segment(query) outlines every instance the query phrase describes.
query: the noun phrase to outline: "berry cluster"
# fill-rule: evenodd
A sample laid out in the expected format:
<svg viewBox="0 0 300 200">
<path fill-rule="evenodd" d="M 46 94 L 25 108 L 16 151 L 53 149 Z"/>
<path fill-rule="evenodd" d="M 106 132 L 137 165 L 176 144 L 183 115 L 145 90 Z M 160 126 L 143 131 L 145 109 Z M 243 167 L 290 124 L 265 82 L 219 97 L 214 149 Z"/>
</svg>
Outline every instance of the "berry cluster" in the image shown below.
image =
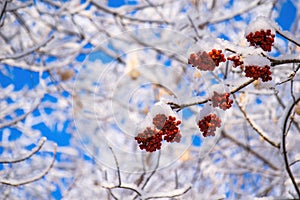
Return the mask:
<svg viewBox="0 0 300 200">
<path fill-rule="evenodd" d="M 268 82 L 266 81 L 272 80 L 270 68 L 270 66 L 267 66 L 267 65 L 263 67 L 255 66 L 246 66 L 245 69 L 246 77 L 250 77 L 256 80 L 259 78 L 261 78 L 263 82 Z"/>
<path fill-rule="evenodd" d="M 190 54 L 190 56 L 188 60 L 188 64 L 190 64 L 194 67 L 196 67 L 200 70 L 207 71 L 213 71 L 215 68 L 215 63 L 209 55 L 204 51 L 199 51 L 199 52 L 195 54 L 195 53 Z"/>
<path fill-rule="evenodd" d="M 220 128 L 221 126 L 221 121 L 219 117 L 215 114 L 211 113 L 210 114 L 204 117 L 203 119 L 199 120 L 198 125 L 200 129 L 201 132 L 203 132 L 203 136 L 205 137 L 210 136 L 215 136 L 215 132 L 217 127 Z"/>
<path fill-rule="evenodd" d="M 235 68 L 243 64 L 243 61 L 242 61 L 240 56 L 235 56 L 237 55 L 230 57 L 229 57 L 226 59 L 233 61 L 233 67 Z"/>
<path fill-rule="evenodd" d="M 270 52 L 273 44 L 274 43 L 274 39 L 275 35 L 273 34 L 271 34 L 271 30 L 269 29 L 265 31 L 265 30 L 256 31 L 255 33 L 250 32 L 246 37 L 247 41 L 251 43 L 249 44 L 252 46 L 258 47 L 258 46 L 262 48 L 263 50 L 268 51 Z"/>
<path fill-rule="evenodd" d="M 208 53 L 210 57 L 211 57 L 214 62 L 216 66 L 219 66 L 220 61 L 221 62 L 225 62 L 226 60 L 224 56 L 224 54 L 222 54 L 222 50 L 220 50 L 212 49 L 212 51 Z"/>
<path fill-rule="evenodd" d="M 160 149 L 162 144 L 162 138 L 168 142 L 180 142 L 181 136 L 180 131 L 178 127 L 181 123 L 181 121 L 180 120 L 176 120 L 176 117 L 169 116 L 169 117 L 163 114 L 157 114 L 153 119 L 152 123 L 156 126 L 153 130 L 149 127 L 147 127 L 143 132 L 138 134 L 135 138 L 141 150 L 145 149 L 146 151 L 151 152 L 155 151 Z"/>
<path fill-rule="evenodd" d="M 167 119 L 161 131 L 164 136 L 164 140 L 166 140 L 168 142 L 180 142 L 181 136 L 179 128 L 177 126 L 181 124 L 181 122 L 180 120 L 176 121 L 176 118 L 171 116 L 169 116 L 168 121 Z"/>
<path fill-rule="evenodd" d="M 147 127 L 143 132 L 138 134 L 135 138 L 135 139 L 139 145 L 139 146 L 141 150 L 145 149 L 148 152 L 152 152 L 160 149 L 162 144 L 162 134 L 155 129 L 151 129 L 150 127 Z"/>
<path fill-rule="evenodd" d="M 231 106 L 233 102 L 233 100 L 229 98 L 230 94 L 231 93 L 217 93 L 215 90 L 214 93 L 211 99 L 213 107 L 218 107 L 224 110 L 229 109 Z"/>
</svg>

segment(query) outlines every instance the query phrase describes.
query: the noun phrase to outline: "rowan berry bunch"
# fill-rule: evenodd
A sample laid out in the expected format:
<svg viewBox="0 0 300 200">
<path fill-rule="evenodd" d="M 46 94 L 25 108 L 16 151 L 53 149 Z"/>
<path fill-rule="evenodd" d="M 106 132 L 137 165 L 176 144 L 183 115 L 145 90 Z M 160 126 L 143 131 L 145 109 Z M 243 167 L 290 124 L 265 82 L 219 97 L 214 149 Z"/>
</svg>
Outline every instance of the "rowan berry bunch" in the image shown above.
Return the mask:
<svg viewBox="0 0 300 200">
<path fill-rule="evenodd" d="M 148 126 L 143 132 L 138 134 L 135 138 L 141 150 L 145 149 L 148 152 L 152 152 L 160 149 L 162 144 L 163 139 L 168 142 L 180 142 L 182 135 L 181 137 L 180 131 L 178 127 L 181 123 L 181 121 L 176 119 L 176 117 L 171 116 L 167 117 L 166 115 L 162 114 L 157 114 L 153 119 L 152 123 L 156 127 L 152 129 Z"/>
<path fill-rule="evenodd" d="M 204 137 L 211 136 L 215 136 L 215 134 L 216 128 L 220 128 L 221 126 L 221 121 L 219 117 L 215 114 L 214 113 L 210 113 L 210 114 L 206 116 L 200 120 L 198 122 L 198 126 Z"/>
<path fill-rule="evenodd" d="M 212 71 L 216 68 L 215 63 L 211 58 L 205 51 L 198 51 L 200 52 L 190 54 L 190 56 L 188 60 L 188 64 L 190 64 L 194 67 L 196 67 L 200 70 L 207 71 Z"/>
<path fill-rule="evenodd" d="M 275 35 L 271 33 L 271 31 L 269 28 L 268 30 L 264 30 L 256 31 L 255 33 L 251 32 L 246 36 L 247 41 L 251 43 L 250 44 L 251 46 L 260 47 L 264 50 L 270 52 L 273 44 L 274 42 Z"/>
<path fill-rule="evenodd" d="M 224 54 L 222 54 L 222 50 L 220 50 L 212 49 L 212 51 L 208 53 L 210 57 L 211 57 L 214 62 L 216 66 L 219 66 L 220 61 L 221 62 L 225 62 L 226 60 L 224 56 Z"/>
<path fill-rule="evenodd" d="M 235 68 L 242 65 L 243 63 L 243 61 L 242 61 L 240 56 L 236 55 L 235 56 L 229 57 L 226 59 L 233 61 L 233 67 Z"/>
<path fill-rule="evenodd" d="M 161 130 L 163 136 L 164 134 L 164 140 L 166 140 L 168 142 L 180 142 L 181 136 L 180 131 L 178 127 L 181 123 L 181 121 L 179 120 L 176 121 L 176 118 L 171 116 L 169 116 L 168 121 L 167 119 L 162 129 Z"/>
<path fill-rule="evenodd" d="M 270 70 L 270 66 L 267 65 L 263 67 L 255 66 L 246 66 L 245 69 L 246 77 L 250 77 L 256 80 L 259 78 L 261 78 L 263 82 L 266 82 L 273 79 L 272 78 L 270 75 L 272 74 Z"/>
<path fill-rule="evenodd" d="M 135 139 L 139 145 L 139 146 L 141 150 L 145 149 L 148 152 L 152 152 L 160 149 L 162 144 L 162 137 L 161 132 L 157 131 L 156 129 L 152 129 L 149 127 L 147 127 L 143 132 L 138 134 L 135 138 Z"/>
<path fill-rule="evenodd" d="M 214 92 L 214 93 L 211 99 L 213 107 L 218 107 L 224 110 L 229 109 L 231 106 L 233 102 L 233 100 L 229 98 L 230 94 L 231 93 L 219 93 L 215 91 Z"/>
</svg>

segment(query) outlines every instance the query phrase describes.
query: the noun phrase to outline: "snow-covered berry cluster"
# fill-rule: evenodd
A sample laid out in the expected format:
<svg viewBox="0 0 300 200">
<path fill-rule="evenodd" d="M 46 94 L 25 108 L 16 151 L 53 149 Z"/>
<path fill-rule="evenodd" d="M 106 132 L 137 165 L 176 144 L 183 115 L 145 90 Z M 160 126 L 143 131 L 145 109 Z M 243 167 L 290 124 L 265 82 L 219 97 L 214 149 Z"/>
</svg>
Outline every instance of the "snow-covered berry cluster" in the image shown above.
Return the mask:
<svg viewBox="0 0 300 200">
<path fill-rule="evenodd" d="M 212 71 L 216 68 L 215 63 L 209 55 L 204 51 L 198 51 L 200 52 L 190 54 L 190 56 L 188 60 L 188 64 L 190 64 L 194 67 L 196 67 L 200 70 L 207 71 Z"/>
<path fill-rule="evenodd" d="M 162 144 L 163 139 L 168 142 L 180 142 L 181 136 L 180 131 L 178 126 L 181 124 L 181 121 L 176 119 L 176 117 L 172 116 L 167 116 L 163 114 L 157 114 L 153 119 L 152 123 L 156 127 L 152 129 L 148 126 L 143 132 L 138 134 L 135 138 L 141 150 L 145 149 L 148 152 L 152 152 L 160 149 Z"/>
<path fill-rule="evenodd" d="M 229 57 L 226 59 L 233 61 L 233 67 L 235 68 L 242 65 L 243 63 L 243 62 L 240 56 L 236 55 Z"/>
<path fill-rule="evenodd" d="M 221 126 L 221 121 L 219 117 L 215 114 L 214 113 L 210 113 L 210 114 L 206 116 L 200 120 L 198 122 L 198 126 L 204 137 L 211 136 L 215 136 L 215 134 L 216 128 L 220 128 Z"/>
<path fill-rule="evenodd" d="M 151 129 L 150 127 L 147 127 L 143 132 L 138 134 L 135 138 L 135 139 L 139 145 L 139 146 L 141 150 L 145 149 L 148 152 L 152 152 L 161 149 L 162 141 L 162 134 L 155 129 Z"/>
<path fill-rule="evenodd" d="M 259 78 L 261 78 L 263 82 L 266 82 L 272 80 L 271 74 L 272 74 L 270 70 L 270 66 L 267 65 L 262 67 L 258 66 L 246 66 L 245 69 L 246 77 L 250 77 L 256 80 Z"/>
<path fill-rule="evenodd" d="M 213 107 L 218 107 L 224 110 L 229 109 L 231 106 L 233 102 L 233 100 L 229 98 L 230 94 L 231 93 L 219 93 L 215 91 L 214 92 L 214 93 L 211 99 Z"/>
<path fill-rule="evenodd" d="M 226 60 L 224 56 L 224 54 L 222 54 L 222 50 L 220 50 L 212 49 L 212 51 L 208 53 L 210 57 L 211 57 L 214 62 L 216 66 L 219 66 L 220 61 L 221 62 L 225 62 Z"/>
<path fill-rule="evenodd" d="M 264 50 L 270 52 L 273 44 L 274 42 L 275 34 L 272 34 L 271 30 L 269 29 L 265 30 L 261 29 L 263 30 L 252 32 L 250 32 L 246 37 L 247 41 L 251 43 L 250 44 L 251 46 L 260 47 Z"/>
</svg>

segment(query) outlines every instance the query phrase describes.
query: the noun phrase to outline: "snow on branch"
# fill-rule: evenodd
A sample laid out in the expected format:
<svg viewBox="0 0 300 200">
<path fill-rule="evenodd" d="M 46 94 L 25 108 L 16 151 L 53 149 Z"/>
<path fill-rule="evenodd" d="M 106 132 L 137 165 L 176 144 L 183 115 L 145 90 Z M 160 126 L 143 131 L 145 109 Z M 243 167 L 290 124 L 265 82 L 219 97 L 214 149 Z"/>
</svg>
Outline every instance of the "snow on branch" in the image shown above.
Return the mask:
<svg viewBox="0 0 300 200">
<path fill-rule="evenodd" d="M 172 198 L 176 197 L 181 196 L 189 191 L 192 187 L 193 186 L 189 185 L 185 187 L 180 189 L 176 189 L 172 191 L 171 191 L 158 192 L 150 194 L 148 196 L 144 196 L 144 199 L 146 200 L 151 199 L 168 198 Z"/>
<path fill-rule="evenodd" d="M 2 184 L 12 186 L 19 186 L 24 185 L 37 181 L 47 175 L 49 172 L 53 167 L 56 159 L 57 149 L 57 145 L 55 144 L 54 143 L 53 158 L 49 166 L 44 170 L 40 173 L 36 175 L 33 177 L 23 180 L 4 179 L 0 179 L 0 184 Z"/>
<path fill-rule="evenodd" d="M 44 137 L 42 137 L 36 147 L 34 148 L 26 154 L 25 155 L 21 155 L 17 158 L 3 158 L 0 160 L 0 164 L 5 164 L 21 162 L 26 160 L 27 159 L 28 159 L 38 152 L 42 148 L 46 141 L 46 138 Z"/>
<path fill-rule="evenodd" d="M 54 35 L 53 35 L 49 37 L 43 41 L 39 44 L 33 47 L 29 48 L 26 50 L 22 52 L 13 54 L 11 55 L 7 55 L 0 57 L 0 61 L 7 59 L 18 59 L 28 55 L 38 50 L 42 47 L 44 46 L 52 40 L 54 39 Z"/>
</svg>

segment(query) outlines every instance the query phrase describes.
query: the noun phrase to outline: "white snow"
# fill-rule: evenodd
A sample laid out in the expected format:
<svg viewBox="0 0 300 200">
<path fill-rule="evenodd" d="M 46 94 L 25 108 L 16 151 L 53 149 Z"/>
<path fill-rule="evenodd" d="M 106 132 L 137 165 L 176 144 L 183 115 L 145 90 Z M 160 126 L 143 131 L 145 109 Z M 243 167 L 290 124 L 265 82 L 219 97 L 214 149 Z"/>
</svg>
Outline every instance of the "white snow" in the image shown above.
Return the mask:
<svg viewBox="0 0 300 200">
<path fill-rule="evenodd" d="M 251 55 L 249 56 L 248 56 L 244 58 L 244 62 L 245 66 L 249 66 L 253 65 L 258 66 L 263 66 L 267 65 L 269 66 L 271 65 L 270 61 L 266 58 L 260 55 Z"/>
<path fill-rule="evenodd" d="M 263 30 L 267 30 L 270 29 L 272 34 L 275 34 L 275 31 L 273 27 L 271 22 L 270 22 L 269 18 L 261 16 L 260 16 L 252 22 L 250 23 L 245 32 L 245 36 L 252 32 L 253 33 L 257 31 Z"/>
</svg>

